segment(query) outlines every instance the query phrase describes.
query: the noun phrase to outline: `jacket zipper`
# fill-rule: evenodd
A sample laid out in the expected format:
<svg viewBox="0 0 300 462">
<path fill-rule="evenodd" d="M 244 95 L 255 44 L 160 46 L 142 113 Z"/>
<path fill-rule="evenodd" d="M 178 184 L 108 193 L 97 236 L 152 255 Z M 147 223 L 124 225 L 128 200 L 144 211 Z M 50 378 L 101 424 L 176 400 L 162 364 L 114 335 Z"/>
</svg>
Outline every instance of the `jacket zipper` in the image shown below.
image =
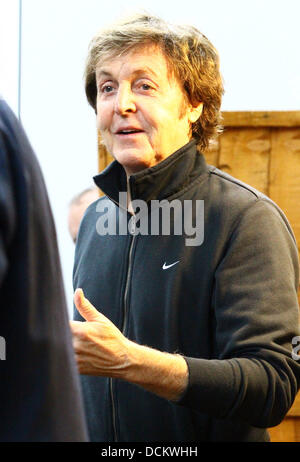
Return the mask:
<svg viewBox="0 0 300 462">
<path fill-rule="evenodd" d="M 112 418 L 113 430 L 113 434 L 114 442 L 115 442 L 119 441 L 117 439 L 116 420 L 116 414 L 114 398 L 113 389 L 113 379 L 111 378 L 109 378 L 110 394 L 111 398 L 112 410 Z"/>
<path fill-rule="evenodd" d="M 135 239 L 135 219 L 134 214 L 131 218 L 131 232 L 132 236 L 130 245 L 127 272 L 125 288 L 124 297 L 124 314 L 123 319 L 122 334 L 125 334 L 126 326 L 127 328 L 128 301 L 127 301 L 129 289 L 129 285 L 131 274 L 131 270 L 132 264 L 131 266 L 133 247 Z M 113 380 L 114 379 L 110 378 L 110 391 L 112 406 L 112 418 L 114 438 L 114 442 L 118 442 L 117 428 L 116 423 L 116 406 L 114 398 L 113 385 Z"/>
<path fill-rule="evenodd" d="M 123 321 L 122 334 L 125 335 L 127 324 L 128 305 L 127 301 L 128 303 L 127 297 L 128 299 L 129 284 L 131 275 L 132 265 L 131 266 L 132 259 L 132 255 L 133 247 L 135 239 L 135 228 L 136 222 L 135 223 L 135 218 L 134 214 L 131 218 L 132 221 L 131 226 L 131 233 L 132 237 L 129 251 L 128 268 L 126 282 L 124 296 L 124 314 Z"/>
</svg>

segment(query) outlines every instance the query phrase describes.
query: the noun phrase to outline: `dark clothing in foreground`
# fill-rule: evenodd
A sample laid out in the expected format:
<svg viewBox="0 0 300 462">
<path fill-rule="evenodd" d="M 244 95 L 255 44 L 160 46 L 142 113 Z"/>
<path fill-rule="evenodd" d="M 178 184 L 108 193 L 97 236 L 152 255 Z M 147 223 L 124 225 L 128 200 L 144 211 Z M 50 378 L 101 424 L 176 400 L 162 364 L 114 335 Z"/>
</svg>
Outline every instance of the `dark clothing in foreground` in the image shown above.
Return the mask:
<svg viewBox="0 0 300 462">
<path fill-rule="evenodd" d="M 78 375 L 75 363 L 57 245 L 56 232 L 42 175 L 37 161 L 24 132 L 17 119 L 4 101 L 0 99 L 0 304 L 0 335 L 2 339 L 2 357 L 0 363 L 0 441 L 12 442 L 53 441 L 87 441 L 87 434 Z"/>
<path fill-rule="evenodd" d="M 126 191 L 126 177 L 122 166 L 115 161 L 94 180 L 107 195 L 89 207 L 81 224 L 76 251 L 74 273 L 74 288 L 81 287 L 91 303 L 121 329 L 130 340 L 163 351 L 182 354 L 186 359 L 189 370 L 189 386 L 178 403 L 171 402 L 130 383 L 116 379 L 82 376 L 84 395 L 90 436 L 93 441 L 170 441 L 174 442 L 205 441 L 269 441 L 267 427 L 279 424 L 292 404 L 299 387 L 300 364 L 292 358 L 292 338 L 299 335 L 297 291 L 299 281 L 297 248 L 292 231 L 283 213 L 270 199 L 251 187 L 207 164 L 193 141 L 155 166 L 132 175 L 130 181 L 132 200 L 141 199 L 147 202 L 150 228 L 151 200 L 181 201 L 171 218 L 171 231 L 182 219 L 183 201 L 193 201 L 193 226 L 196 221 L 196 201 L 204 201 L 204 239 L 201 245 L 187 245 L 188 235 L 130 235 L 101 235 L 104 215 L 108 221 L 116 215 L 117 233 L 120 220 L 128 222 L 132 216 L 118 208 L 119 191 Z"/>
</svg>

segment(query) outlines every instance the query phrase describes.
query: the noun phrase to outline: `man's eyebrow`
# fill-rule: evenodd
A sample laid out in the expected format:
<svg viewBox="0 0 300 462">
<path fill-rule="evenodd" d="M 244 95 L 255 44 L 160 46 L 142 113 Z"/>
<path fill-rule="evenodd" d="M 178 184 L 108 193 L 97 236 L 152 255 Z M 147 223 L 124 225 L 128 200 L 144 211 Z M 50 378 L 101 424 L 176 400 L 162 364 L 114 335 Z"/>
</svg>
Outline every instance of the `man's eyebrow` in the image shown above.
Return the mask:
<svg viewBox="0 0 300 462">
<path fill-rule="evenodd" d="M 145 67 L 134 70 L 132 74 L 133 76 L 137 76 L 145 74 L 151 74 L 155 77 L 158 78 L 159 76 L 154 70 L 146 66 Z M 107 69 L 103 68 L 102 69 L 98 69 L 96 72 L 96 75 L 99 79 L 99 77 L 109 77 L 113 78 L 113 76 L 111 72 Z"/>
<path fill-rule="evenodd" d="M 158 74 L 153 69 L 146 66 L 143 68 L 138 69 L 133 72 L 134 75 L 139 75 L 147 73 L 151 74 L 156 77 L 158 77 Z"/>
</svg>

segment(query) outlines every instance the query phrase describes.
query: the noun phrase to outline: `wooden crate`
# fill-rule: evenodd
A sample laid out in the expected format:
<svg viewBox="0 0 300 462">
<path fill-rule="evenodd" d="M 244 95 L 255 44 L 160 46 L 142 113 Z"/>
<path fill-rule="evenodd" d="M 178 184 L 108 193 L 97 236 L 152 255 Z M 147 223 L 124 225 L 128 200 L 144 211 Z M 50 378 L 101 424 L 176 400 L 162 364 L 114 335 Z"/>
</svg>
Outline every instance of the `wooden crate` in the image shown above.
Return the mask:
<svg viewBox="0 0 300 462">
<path fill-rule="evenodd" d="M 218 143 L 205 153 L 206 161 L 263 192 L 278 204 L 285 213 L 295 233 L 299 249 L 300 241 L 300 209 L 298 201 L 300 197 L 300 111 L 290 112 L 223 112 L 224 133 L 219 137 Z"/>
</svg>

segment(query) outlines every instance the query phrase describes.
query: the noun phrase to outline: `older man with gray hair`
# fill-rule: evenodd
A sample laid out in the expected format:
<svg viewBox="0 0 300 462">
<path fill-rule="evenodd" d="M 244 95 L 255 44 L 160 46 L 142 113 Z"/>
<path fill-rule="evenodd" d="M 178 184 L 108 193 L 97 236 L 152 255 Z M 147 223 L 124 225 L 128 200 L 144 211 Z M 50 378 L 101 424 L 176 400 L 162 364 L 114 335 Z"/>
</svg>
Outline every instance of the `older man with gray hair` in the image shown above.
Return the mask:
<svg viewBox="0 0 300 462">
<path fill-rule="evenodd" d="M 94 109 L 102 141 L 115 160 L 94 179 L 105 195 L 89 208 L 81 224 L 76 250 L 74 270 L 75 320 L 71 322 L 74 348 L 82 382 L 90 436 L 93 441 L 170 441 L 174 442 L 203 441 L 269 441 L 267 427 L 277 425 L 284 417 L 292 404 L 299 387 L 300 365 L 291 355 L 292 338 L 298 334 L 298 311 L 297 292 L 299 277 L 297 246 L 288 221 L 278 206 L 260 192 L 206 163 L 202 152 L 220 130 L 220 111 L 223 88 L 218 53 L 208 39 L 193 26 L 175 26 L 150 15 L 138 15 L 100 32 L 91 42 L 86 68 L 86 91 L 88 100 Z M 176 223 L 183 218 L 175 209 L 170 218 L 170 235 L 151 233 L 153 202 L 176 201 L 187 205 L 194 221 L 197 204 L 204 202 L 204 240 L 193 246 L 186 245 L 186 233 L 174 233 Z M 106 206 L 108 217 L 116 216 L 116 232 L 99 232 L 98 219 Z M 149 233 L 139 231 L 138 221 L 147 218 Z M 142 216 L 134 206 L 137 200 L 148 206 Z M 127 233 L 118 226 L 121 219 L 130 225 Z M 120 195 L 126 191 L 128 204 L 121 203 Z"/>
</svg>

